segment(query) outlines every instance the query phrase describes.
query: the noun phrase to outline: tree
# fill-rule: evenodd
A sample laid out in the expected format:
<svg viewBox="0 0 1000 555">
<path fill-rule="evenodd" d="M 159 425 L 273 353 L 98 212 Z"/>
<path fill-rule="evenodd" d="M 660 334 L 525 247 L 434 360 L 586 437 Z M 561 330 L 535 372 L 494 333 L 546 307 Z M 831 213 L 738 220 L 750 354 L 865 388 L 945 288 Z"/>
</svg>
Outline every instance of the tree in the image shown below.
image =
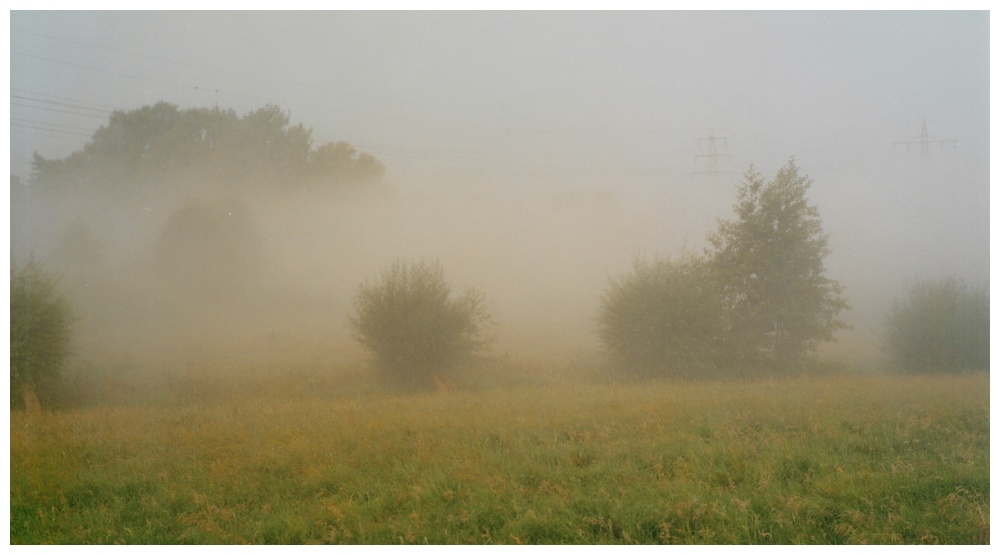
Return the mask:
<svg viewBox="0 0 1000 555">
<path fill-rule="evenodd" d="M 373 354 L 376 368 L 395 385 L 405 389 L 431 389 L 438 380 L 451 380 L 458 366 L 469 362 L 490 346 L 492 338 L 486 335 L 487 327 L 492 321 L 485 307 L 483 293 L 472 289 L 454 299 L 439 263 L 421 262 L 414 263 L 397 262 L 376 281 L 363 283 L 357 293 L 347 322 L 358 342 Z"/>
<path fill-rule="evenodd" d="M 910 286 L 904 299 L 895 301 L 886 317 L 884 344 L 891 363 L 899 371 L 909 373 L 952 372 L 987 369 L 989 365 L 989 293 L 987 288 L 972 289 L 953 277 L 935 280 L 920 280 Z"/>
<path fill-rule="evenodd" d="M 10 383 L 11 407 L 38 408 L 39 399 L 51 399 L 60 381 L 63 367 L 70 352 L 72 313 L 69 303 L 57 290 L 57 281 L 33 260 L 20 268 L 11 265 L 10 330 Z"/>
<path fill-rule="evenodd" d="M 80 220 L 76 220 L 67 226 L 59 236 L 53 251 L 48 260 L 61 274 L 72 273 L 79 274 L 81 271 L 99 266 L 105 256 L 106 246 L 97 239 L 88 224 Z"/>
<path fill-rule="evenodd" d="M 708 236 L 711 247 L 706 252 L 710 256 L 713 274 L 721 286 L 722 299 L 727 315 L 727 350 L 733 357 L 732 363 L 748 369 L 760 369 L 763 364 L 774 370 L 793 369 L 808 352 L 815 350 L 820 342 L 832 340 L 835 330 L 847 327 L 836 316 L 848 306 L 838 282 L 826 277 L 823 260 L 830 252 L 817 209 L 808 202 L 806 194 L 813 181 L 806 176 L 800 176 L 793 159 L 778 171 L 774 180 L 767 182 L 753 166 L 745 173 L 734 208 L 737 219 L 720 222 L 718 230 Z"/>
<path fill-rule="evenodd" d="M 200 303 L 206 301 L 223 302 L 236 300 L 259 276 L 263 262 L 262 240 L 252 217 L 241 201 L 233 198 L 222 202 L 208 202 L 190 198 L 186 203 L 172 213 L 154 244 L 153 261 L 156 274 L 164 284 L 187 297 Z"/>
<path fill-rule="evenodd" d="M 251 188 L 295 189 L 303 186 L 337 188 L 354 183 L 367 183 L 381 178 L 385 168 L 370 154 L 358 153 L 347 143 L 326 143 L 313 149 L 312 131 L 301 124 L 290 124 L 290 113 L 270 104 L 239 117 L 233 110 L 198 108 L 182 110 L 166 101 L 129 111 L 115 111 L 84 146 L 64 159 L 47 159 L 36 153 L 34 157 L 32 182 L 55 190 L 109 192 L 124 198 L 138 198 L 164 188 L 187 187 L 183 194 L 200 193 L 207 187 L 228 191 Z"/>
<path fill-rule="evenodd" d="M 602 296 L 598 321 L 598 333 L 604 348 L 617 368 L 634 377 L 645 378 L 668 377 L 699 377 L 715 372 L 723 327 L 722 301 L 708 273 L 709 268 L 705 260 L 689 256 L 679 261 L 656 260 L 651 263 L 637 259 L 632 270 L 611 281 Z"/>
<path fill-rule="evenodd" d="M 384 165 L 373 156 L 367 153 L 360 153 L 348 143 L 342 141 L 335 143 L 327 143 L 314 150 L 310 155 L 306 176 L 306 183 L 310 184 L 332 179 L 340 180 L 345 182 L 364 183 L 381 178 L 385 170 Z"/>
</svg>

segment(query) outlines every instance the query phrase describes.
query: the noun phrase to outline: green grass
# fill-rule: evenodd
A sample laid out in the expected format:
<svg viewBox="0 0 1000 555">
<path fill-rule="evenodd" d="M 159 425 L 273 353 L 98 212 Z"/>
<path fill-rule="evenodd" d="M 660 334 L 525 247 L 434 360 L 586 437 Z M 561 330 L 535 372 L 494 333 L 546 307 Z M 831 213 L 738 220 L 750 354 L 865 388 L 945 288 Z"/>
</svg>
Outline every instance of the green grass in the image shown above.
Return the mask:
<svg viewBox="0 0 1000 555">
<path fill-rule="evenodd" d="M 632 386 L 559 385 L 449 394 L 269 397 L 240 397 L 224 401 L 63 411 L 34 416 L 11 412 L 11 544 L 343 543 L 358 544 L 600 543 L 846 544 L 989 543 L 989 377 L 983 374 L 958 377 L 835 377 L 740 383 L 663 383 Z"/>
</svg>

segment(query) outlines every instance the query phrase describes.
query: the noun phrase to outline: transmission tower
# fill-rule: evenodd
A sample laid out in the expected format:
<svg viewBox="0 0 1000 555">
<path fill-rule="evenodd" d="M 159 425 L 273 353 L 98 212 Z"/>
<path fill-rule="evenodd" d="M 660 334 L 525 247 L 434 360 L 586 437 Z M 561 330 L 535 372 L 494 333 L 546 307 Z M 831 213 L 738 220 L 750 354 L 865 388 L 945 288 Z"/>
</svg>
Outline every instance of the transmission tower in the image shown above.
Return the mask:
<svg viewBox="0 0 1000 555">
<path fill-rule="evenodd" d="M 730 159 L 730 154 L 719 151 L 720 142 L 724 149 L 728 146 L 727 141 L 725 137 L 718 137 L 714 133 L 710 133 L 708 137 L 698 138 L 698 149 L 701 150 L 704 143 L 707 147 L 707 154 L 695 154 L 695 160 L 696 168 L 702 168 L 698 171 L 693 172 L 694 175 L 710 175 L 713 185 L 715 184 L 719 175 L 730 173 L 719 169 L 719 160 L 723 158 Z"/>
<path fill-rule="evenodd" d="M 920 152 L 921 160 L 929 160 L 929 144 L 951 144 L 958 145 L 957 141 L 950 139 L 932 139 L 929 135 L 927 129 L 926 119 L 924 119 L 922 125 L 922 130 L 920 136 L 906 141 L 902 141 L 894 143 L 894 149 L 901 145 L 905 145 L 909 151 L 910 145 L 920 145 Z"/>
</svg>

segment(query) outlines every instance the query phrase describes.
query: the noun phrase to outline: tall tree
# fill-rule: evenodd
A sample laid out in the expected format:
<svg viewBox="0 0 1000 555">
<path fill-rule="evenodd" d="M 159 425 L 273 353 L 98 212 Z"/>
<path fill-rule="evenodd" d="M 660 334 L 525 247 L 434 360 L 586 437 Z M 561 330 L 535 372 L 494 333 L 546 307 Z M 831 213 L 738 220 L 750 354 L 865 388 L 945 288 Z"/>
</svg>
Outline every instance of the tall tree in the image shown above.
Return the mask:
<svg viewBox="0 0 1000 555">
<path fill-rule="evenodd" d="M 770 183 L 751 165 L 739 187 L 734 220 L 721 221 L 717 231 L 708 237 L 711 246 L 707 252 L 720 286 L 727 315 L 727 351 L 735 358 L 732 362 L 754 368 L 769 364 L 774 371 L 791 369 L 823 341 L 832 340 L 835 330 L 846 327 L 836 316 L 849 306 L 837 282 L 826 277 L 823 260 L 831 252 L 817 209 L 808 202 L 806 194 L 813 180 L 801 174 L 792 158 Z"/>
</svg>

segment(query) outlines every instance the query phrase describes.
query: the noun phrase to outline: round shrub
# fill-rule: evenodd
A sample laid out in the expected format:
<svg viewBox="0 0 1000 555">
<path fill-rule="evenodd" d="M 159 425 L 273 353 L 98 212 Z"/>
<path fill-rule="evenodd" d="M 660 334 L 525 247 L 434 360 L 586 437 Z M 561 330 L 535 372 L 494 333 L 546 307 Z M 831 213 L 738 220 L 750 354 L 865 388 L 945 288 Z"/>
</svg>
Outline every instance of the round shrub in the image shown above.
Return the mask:
<svg viewBox="0 0 1000 555">
<path fill-rule="evenodd" d="M 355 338 L 373 355 L 376 366 L 390 384 L 403 389 L 433 389 L 437 383 L 451 381 L 458 366 L 471 362 L 476 355 L 489 347 L 492 339 L 485 334 L 492 319 L 485 309 L 483 293 L 472 289 L 453 299 L 440 264 L 422 262 L 412 263 L 397 262 L 376 281 L 365 282 L 358 290 L 348 322 Z"/>
<path fill-rule="evenodd" d="M 721 300 L 707 273 L 706 265 L 698 259 L 691 258 L 678 261 L 655 260 L 653 263 L 637 260 L 632 270 L 611 281 L 602 296 L 598 321 L 598 333 L 603 346 L 617 370 L 627 376 L 641 378 L 676 377 L 685 378 L 705 375 L 715 371 L 718 360 L 718 348 L 723 326 Z"/>
<path fill-rule="evenodd" d="M 895 301 L 886 319 L 884 343 L 891 364 L 896 370 L 909 373 L 954 372 L 989 369 L 989 293 L 987 288 L 972 289 L 953 278 L 944 279 L 919 281 L 910 286 L 904 299 Z"/>
</svg>

